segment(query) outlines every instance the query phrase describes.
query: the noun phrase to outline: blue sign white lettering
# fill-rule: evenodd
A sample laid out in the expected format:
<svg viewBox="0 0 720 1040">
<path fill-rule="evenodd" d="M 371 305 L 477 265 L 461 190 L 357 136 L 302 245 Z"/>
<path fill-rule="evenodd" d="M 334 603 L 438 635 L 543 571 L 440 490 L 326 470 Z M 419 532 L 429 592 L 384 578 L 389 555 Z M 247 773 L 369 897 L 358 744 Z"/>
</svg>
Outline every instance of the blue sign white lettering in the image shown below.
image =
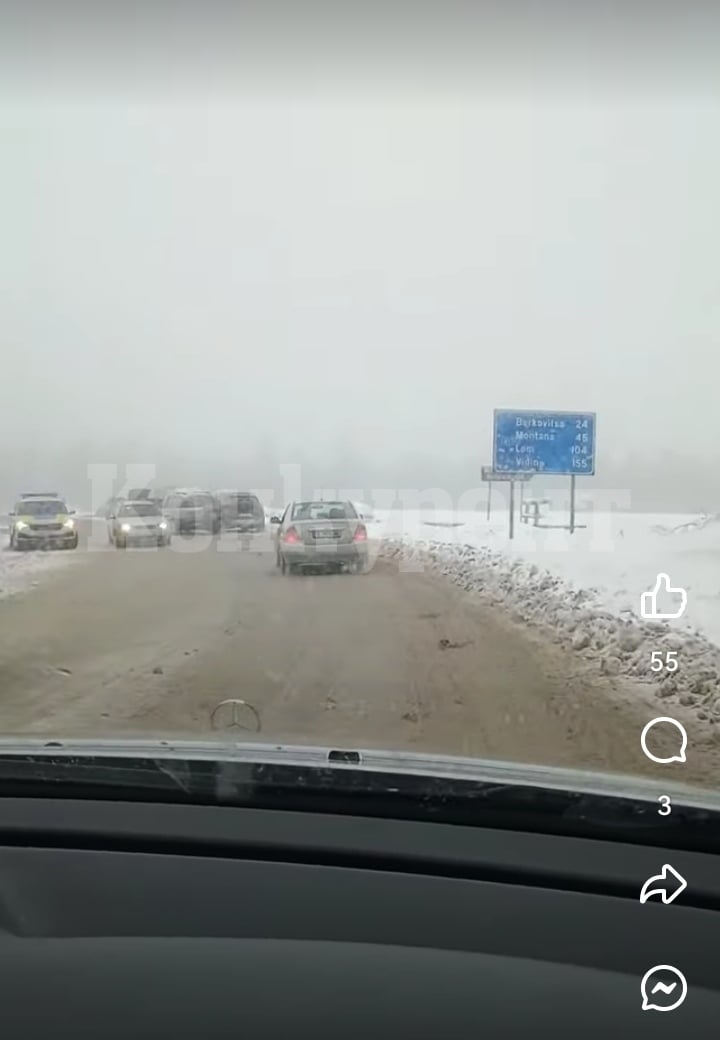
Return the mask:
<svg viewBox="0 0 720 1040">
<path fill-rule="evenodd" d="M 595 437 L 596 413 L 553 412 L 494 410 L 493 467 L 498 472 L 540 472 L 551 475 L 581 475 L 590 476 L 595 473 Z"/>
</svg>

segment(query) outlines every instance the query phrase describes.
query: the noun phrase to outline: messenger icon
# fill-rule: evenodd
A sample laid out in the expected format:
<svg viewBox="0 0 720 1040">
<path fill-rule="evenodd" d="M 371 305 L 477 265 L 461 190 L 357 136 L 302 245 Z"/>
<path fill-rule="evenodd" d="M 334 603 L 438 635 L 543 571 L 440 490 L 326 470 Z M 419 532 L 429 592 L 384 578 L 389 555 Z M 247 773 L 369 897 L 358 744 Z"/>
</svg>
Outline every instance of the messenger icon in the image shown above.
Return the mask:
<svg viewBox="0 0 720 1040">
<path fill-rule="evenodd" d="M 641 982 L 642 1011 L 648 1010 L 660 1012 L 666 1012 L 674 1010 L 684 1002 L 688 990 L 686 978 L 678 969 L 671 965 L 660 964 L 655 966 L 646 972 Z"/>
<path fill-rule="evenodd" d="M 682 763 L 686 762 L 686 753 L 688 738 L 685 728 L 676 720 L 670 717 L 657 717 L 646 724 L 642 731 L 641 738 L 641 746 L 644 754 L 652 761 L 659 764 L 668 764 L 676 762 Z M 647 736 L 654 727 L 662 724 L 669 725 L 677 731 L 678 742 L 679 746 L 676 752 L 666 757 L 659 756 L 650 751 L 647 745 Z"/>
</svg>

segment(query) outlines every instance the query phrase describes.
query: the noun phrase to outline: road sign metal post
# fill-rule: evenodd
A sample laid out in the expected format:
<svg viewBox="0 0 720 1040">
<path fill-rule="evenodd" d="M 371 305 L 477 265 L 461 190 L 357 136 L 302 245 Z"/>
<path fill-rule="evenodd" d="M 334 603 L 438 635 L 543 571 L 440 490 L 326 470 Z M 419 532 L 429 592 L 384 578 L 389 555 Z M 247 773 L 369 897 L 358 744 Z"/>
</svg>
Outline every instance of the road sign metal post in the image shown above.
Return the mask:
<svg viewBox="0 0 720 1040">
<path fill-rule="evenodd" d="M 487 519 L 490 520 L 492 488 L 494 481 L 510 483 L 510 500 L 509 504 L 510 510 L 510 538 L 514 538 L 514 486 L 517 481 L 522 487 L 534 477 L 534 472 L 498 472 L 491 466 L 483 466 L 481 472 L 482 480 L 488 483 Z"/>
<path fill-rule="evenodd" d="M 574 533 L 575 527 L 575 509 L 576 479 L 573 473 L 570 478 L 570 524 L 569 529 L 571 534 Z"/>
</svg>

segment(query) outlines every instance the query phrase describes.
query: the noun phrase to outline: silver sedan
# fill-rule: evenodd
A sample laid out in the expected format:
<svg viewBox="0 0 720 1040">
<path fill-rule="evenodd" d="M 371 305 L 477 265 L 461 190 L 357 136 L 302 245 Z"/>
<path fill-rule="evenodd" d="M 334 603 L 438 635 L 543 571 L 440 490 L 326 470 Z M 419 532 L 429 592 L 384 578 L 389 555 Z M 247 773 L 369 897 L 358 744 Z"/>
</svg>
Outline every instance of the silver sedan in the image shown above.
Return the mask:
<svg viewBox="0 0 720 1040">
<path fill-rule="evenodd" d="M 169 523 L 155 503 L 147 500 L 125 501 L 119 507 L 117 512 L 108 516 L 108 540 L 118 549 L 126 549 L 130 544 L 139 545 L 169 546 L 171 539 L 171 529 Z"/>
<path fill-rule="evenodd" d="M 283 574 L 295 572 L 308 568 L 320 568 L 324 570 L 348 570 L 360 574 L 367 569 L 368 551 L 367 529 L 350 501 L 305 501 L 290 502 L 281 517 L 271 518 L 277 525 L 275 536 L 276 562 Z"/>
</svg>

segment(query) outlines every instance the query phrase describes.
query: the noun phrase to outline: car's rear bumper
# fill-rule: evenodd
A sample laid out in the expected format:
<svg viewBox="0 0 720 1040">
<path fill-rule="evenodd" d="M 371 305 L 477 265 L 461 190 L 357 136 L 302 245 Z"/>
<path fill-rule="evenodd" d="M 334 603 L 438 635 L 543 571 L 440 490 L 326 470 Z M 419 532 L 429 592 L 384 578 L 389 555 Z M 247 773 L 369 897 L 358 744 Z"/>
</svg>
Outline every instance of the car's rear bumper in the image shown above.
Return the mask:
<svg viewBox="0 0 720 1040">
<path fill-rule="evenodd" d="M 366 560 L 368 555 L 367 543 L 344 543 L 331 545 L 315 546 L 303 544 L 299 545 L 282 543 L 279 550 L 288 563 L 309 566 L 320 566 L 360 561 Z"/>
</svg>

